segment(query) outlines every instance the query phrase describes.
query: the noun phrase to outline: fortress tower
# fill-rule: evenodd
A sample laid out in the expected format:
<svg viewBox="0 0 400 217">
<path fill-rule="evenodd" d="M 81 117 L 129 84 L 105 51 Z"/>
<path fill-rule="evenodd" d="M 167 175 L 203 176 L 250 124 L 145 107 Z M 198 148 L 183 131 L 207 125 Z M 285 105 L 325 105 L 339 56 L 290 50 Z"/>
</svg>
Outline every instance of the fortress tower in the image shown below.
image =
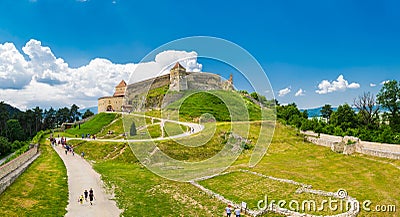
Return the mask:
<svg viewBox="0 0 400 217">
<path fill-rule="evenodd" d="M 125 108 L 124 103 L 124 99 L 125 93 L 127 86 L 126 82 L 123 80 L 115 87 L 115 91 L 113 95 L 114 96 L 108 96 L 99 98 L 98 101 L 98 112 L 115 112 L 113 111 L 119 112 L 123 111 Z"/>
<path fill-rule="evenodd" d="M 186 75 L 188 75 L 185 68 L 177 62 L 171 69 L 170 72 L 170 85 L 169 89 L 173 91 L 176 91 L 187 90 L 188 88 L 187 80 Z"/>
</svg>

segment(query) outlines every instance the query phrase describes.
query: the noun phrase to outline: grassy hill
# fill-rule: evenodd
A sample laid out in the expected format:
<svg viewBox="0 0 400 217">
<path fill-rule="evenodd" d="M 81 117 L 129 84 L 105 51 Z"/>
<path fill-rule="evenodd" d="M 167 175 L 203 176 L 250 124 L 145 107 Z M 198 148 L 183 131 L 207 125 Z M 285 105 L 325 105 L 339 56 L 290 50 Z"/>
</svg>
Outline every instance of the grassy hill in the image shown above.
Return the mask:
<svg viewBox="0 0 400 217">
<path fill-rule="evenodd" d="M 80 129 L 78 125 L 74 127 L 66 130 L 66 133 L 73 135 L 77 135 L 79 137 L 83 134 L 89 134 L 93 135 L 99 133 L 102 129 L 103 127 L 108 125 L 109 124 L 117 117 L 121 116 L 121 115 L 114 113 L 102 113 L 95 115 L 93 118 L 86 122 L 80 125 Z"/>
<path fill-rule="evenodd" d="M 174 102 L 167 106 L 166 110 L 179 110 L 179 115 L 189 120 L 193 120 L 194 118 L 198 118 L 207 113 L 212 115 L 218 121 L 236 121 L 259 120 L 261 119 L 261 108 L 246 97 L 242 97 L 239 93 L 230 91 L 216 90 L 200 92 L 186 91 L 182 98 Z"/>
</svg>

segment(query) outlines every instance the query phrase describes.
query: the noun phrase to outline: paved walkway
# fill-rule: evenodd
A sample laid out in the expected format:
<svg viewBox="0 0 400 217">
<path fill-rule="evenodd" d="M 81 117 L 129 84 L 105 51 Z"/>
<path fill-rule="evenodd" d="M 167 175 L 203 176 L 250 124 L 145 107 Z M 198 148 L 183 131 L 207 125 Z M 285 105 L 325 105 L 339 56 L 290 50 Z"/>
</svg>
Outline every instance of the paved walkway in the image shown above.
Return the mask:
<svg viewBox="0 0 400 217">
<path fill-rule="evenodd" d="M 64 162 L 67 169 L 68 180 L 69 200 L 66 217 L 108 217 L 119 216 L 121 212 L 116 205 L 115 201 L 111 199 L 112 195 L 106 193 L 99 174 L 95 172 L 89 163 L 76 154 L 72 156 L 71 152 L 66 155 L 64 149 L 59 145 L 54 148 Z M 88 202 L 84 202 L 83 204 L 78 203 L 79 196 L 82 195 L 85 189 L 89 190 L 91 188 L 93 189 L 95 198 L 93 205 Z"/>
</svg>

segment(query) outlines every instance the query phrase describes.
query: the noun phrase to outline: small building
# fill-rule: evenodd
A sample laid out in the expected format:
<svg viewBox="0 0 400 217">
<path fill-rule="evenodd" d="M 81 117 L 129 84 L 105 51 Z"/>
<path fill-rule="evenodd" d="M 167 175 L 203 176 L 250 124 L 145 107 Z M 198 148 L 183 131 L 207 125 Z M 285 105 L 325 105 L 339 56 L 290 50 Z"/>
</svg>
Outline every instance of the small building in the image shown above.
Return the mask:
<svg viewBox="0 0 400 217">
<path fill-rule="evenodd" d="M 100 97 L 98 100 L 98 111 L 99 113 L 104 112 L 121 112 L 125 110 L 124 101 L 125 93 L 127 85 L 125 81 L 123 80 L 115 87 L 115 91 L 113 95 L 114 96 L 110 96 Z"/>
</svg>

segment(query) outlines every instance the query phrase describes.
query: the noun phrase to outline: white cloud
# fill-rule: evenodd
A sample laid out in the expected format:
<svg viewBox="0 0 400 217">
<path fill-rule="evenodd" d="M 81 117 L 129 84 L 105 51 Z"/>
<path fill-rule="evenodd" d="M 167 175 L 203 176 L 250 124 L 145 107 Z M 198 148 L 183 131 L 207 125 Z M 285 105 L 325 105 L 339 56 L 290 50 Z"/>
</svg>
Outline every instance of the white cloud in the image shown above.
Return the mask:
<svg viewBox="0 0 400 217">
<path fill-rule="evenodd" d="M 114 87 L 123 79 L 131 83 L 157 76 L 164 73 L 168 73 L 170 68 L 178 61 L 189 71 L 201 71 L 202 66 L 197 61 L 197 52 L 173 51 L 174 50 L 165 51 L 157 55 L 153 62 L 138 63 L 116 64 L 106 59 L 98 58 L 92 60 L 86 65 L 76 68 L 70 68 L 64 60 L 55 56 L 49 47 L 43 46 L 40 41 L 31 39 L 22 49 L 23 55 L 18 51 L 13 43 L 8 43 L 0 44 L 0 99 L 12 104 L 21 109 L 31 108 L 35 106 L 46 107 L 51 107 L 69 106 L 74 103 L 81 107 L 93 106 L 97 104 L 97 98 L 102 96 L 111 95 L 114 91 Z M 24 58 L 23 54 L 27 55 L 27 59 Z"/>
<path fill-rule="evenodd" d="M 384 85 L 386 83 L 390 81 L 391 80 L 384 80 L 386 81 L 382 81 L 380 84 L 380 85 Z"/>
<path fill-rule="evenodd" d="M 281 97 L 285 96 L 286 95 L 291 92 L 291 88 L 289 87 L 279 90 L 279 94 L 277 94 Z"/>
<path fill-rule="evenodd" d="M 31 81 L 33 73 L 31 69 L 29 69 L 28 62 L 24 58 L 22 54 L 17 50 L 14 44 L 10 43 L 0 44 L 0 88 L 20 89 L 26 85 Z"/>
<path fill-rule="evenodd" d="M 305 91 L 304 90 L 300 88 L 295 94 L 296 98 L 298 96 L 304 96 L 305 95 Z"/>
<path fill-rule="evenodd" d="M 370 87 L 375 87 L 377 85 L 374 83 L 370 83 Z"/>
<path fill-rule="evenodd" d="M 355 89 L 360 88 L 360 84 L 356 83 L 352 82 L 354 83 L 349 84 L 347 80 L 344 79 L 343 75 L 339 75 L 339 76 L 336 81 L 329 82 L 328 80 L 323 80 L 318 86 L 318 90 L 316 90 L 316 93 L 321 94 L 325 94 L 338 91 L 344 91 L 349 88 L 350 89 Z"/>
</svg>

